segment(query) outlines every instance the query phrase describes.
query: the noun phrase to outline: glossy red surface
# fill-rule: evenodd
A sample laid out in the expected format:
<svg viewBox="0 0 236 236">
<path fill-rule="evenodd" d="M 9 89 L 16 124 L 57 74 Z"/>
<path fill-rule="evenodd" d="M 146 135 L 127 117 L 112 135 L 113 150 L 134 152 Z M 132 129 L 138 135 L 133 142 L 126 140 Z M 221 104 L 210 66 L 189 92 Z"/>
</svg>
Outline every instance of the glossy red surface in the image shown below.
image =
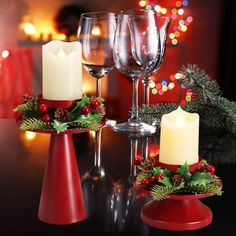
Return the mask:
<svg viewBox="0 0 236 236">
<path fill-rule="evenodd" d="M 38 215 L 39 219 L 47 223 L 54 224 L 69 224 L 82 221 L 86 218 L 86 214 L 83 195 L 81 186 L 80 177 L 77 165 L 73 142 L 71 134 L 65 133 L 61 133 L 59 134 L 52 134 L 51 137 L 49 149 L 49 155 L 45 171 L 42 190 L 41 195 Z"/>
</svg>

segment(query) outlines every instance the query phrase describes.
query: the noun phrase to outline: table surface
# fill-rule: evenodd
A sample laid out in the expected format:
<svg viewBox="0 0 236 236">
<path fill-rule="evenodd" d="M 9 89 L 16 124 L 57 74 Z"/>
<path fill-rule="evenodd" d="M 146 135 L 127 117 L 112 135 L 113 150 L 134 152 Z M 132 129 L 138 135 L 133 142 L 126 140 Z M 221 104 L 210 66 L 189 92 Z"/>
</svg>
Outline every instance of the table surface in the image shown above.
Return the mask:
<svg viewBox="0 0 236 236">
<path fill-rule="evenodd" d="M 202 229 L 191 231 L 180 232 L 161 230 L 145 225 L 140 218 L 140 208 L 151 199 L 142 195 L 135 190 L 130 180 L 131 144 L 132 139 L 124 134 L 116 133 L 110 128 L 103 128 L 102 133 L 102 139 L 101 158 L 105 173 L 105 177 L 96 179 L 87 178 L 86 173 L 93 169 L 94 149 L 94 138 L 90 132 L 73 135 L 73 139 L 81 178 L 87 213 L 87 219 L 82 222 L 69 225 L 52 225 L 41 222 L 37 216 L 44 171 L 47 159 L 50 135 L 38 133 L 33 140 L 27 139 L 24 131 L 20 131 L 12 119 L 0 119 L 0 231 L 0 235 L 57 235 L 148 235 L 207 235 L 226 235 L 234 232 L 236 219 L 236 194 L 234 188 L 236 160 L 236 138 L 222 131 L 218 132 L 201 132 L 199 154 L 216 166 L 216 173 L 223 181 L 223 195 L 210 197 L 202 200 L 213 211 L 213 220 L 210 225 Z M 149 142 L 149 152 L 154 152 L 158 142 L 158 137 L 150 137 Z M 142 154 L 144 138 L 139 138 L 138 143 L 138 155 Z"/>
</svg>

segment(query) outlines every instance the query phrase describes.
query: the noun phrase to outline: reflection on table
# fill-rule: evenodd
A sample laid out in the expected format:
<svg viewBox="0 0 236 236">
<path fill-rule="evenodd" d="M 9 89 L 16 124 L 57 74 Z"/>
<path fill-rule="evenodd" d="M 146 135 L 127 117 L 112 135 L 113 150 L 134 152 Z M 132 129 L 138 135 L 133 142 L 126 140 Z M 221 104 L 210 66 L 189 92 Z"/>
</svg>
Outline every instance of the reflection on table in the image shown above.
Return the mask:
<svg viewBox="0 0 236 236">
<path fill-rule="evenodd" d="M 159 140 L 158 134 L 148 138 L 139 138 L 129 137 L 124 134 L 116 133 L 110 128 L 103 128 L 101 142 L 101 165 L 104 171 L 104 176 L 89 178 L 85 174 L 92 169 L 94 158 L 94 136 L 90 132 L 73 136 L 78 164 L 81 176 L 87 214 L 87 219 L 79 223 L 63 226 L 46 224 L 40 221 L 37 216 L 44 171 L 48 153 L 49 135 L 37 133 L 33 138 L 31 133 L 20 131 L 13 120 L 1 119 L 0 124 L 0 184 L 1 188 L 0 197 L 1 220 L 0 235 L 93 235 L 189 235 L 214 235 L 221 233 L 228 234 L 232 231 L 236 218 L 235 192 L 233 188 L 235 179 L 234 175 L 236 155 L 236 137 L 222 131 L 211 131 L 201 130 L 200 141 L 200 155 L 216 166 L 217 175 L 223 179 L 223 195 L 219 197 L 212 197 L 201 200 L 213 210 L 213 222 L 207 227 L 200 230 L 181 232 L 159 230 L 145 225 L 141 220 L 139 215 L 141 207 L 151 198 L 138 192 L 133 186 L 132 180 L 136 170 L 132 164 L 134 156 L 141 155 L 144 159 L 148 153 L 157 152 Z"/>
</svg>

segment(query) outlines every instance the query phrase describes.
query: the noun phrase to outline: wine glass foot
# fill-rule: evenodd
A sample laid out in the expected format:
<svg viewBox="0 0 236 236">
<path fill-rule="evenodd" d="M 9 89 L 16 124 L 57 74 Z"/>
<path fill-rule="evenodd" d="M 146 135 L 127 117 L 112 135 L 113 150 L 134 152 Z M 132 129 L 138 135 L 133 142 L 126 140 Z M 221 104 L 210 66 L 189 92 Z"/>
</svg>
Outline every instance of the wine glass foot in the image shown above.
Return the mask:
<svg viewBox="0 0 236 236">
<path fill-rule="evenodd" d="M 140 125 L 134 126 L 129 124 L 131 123 L 128 122 L 124 122 L 126 123 L 116 124 L 113 128 L 113 130 L 117 132 L 126 133 L 132 135 L 137 135 L 144 136 L 154 134 L 156 131 L 156 127 L 149 125 L 145 123 L 140 123 Z"/>
</svg>

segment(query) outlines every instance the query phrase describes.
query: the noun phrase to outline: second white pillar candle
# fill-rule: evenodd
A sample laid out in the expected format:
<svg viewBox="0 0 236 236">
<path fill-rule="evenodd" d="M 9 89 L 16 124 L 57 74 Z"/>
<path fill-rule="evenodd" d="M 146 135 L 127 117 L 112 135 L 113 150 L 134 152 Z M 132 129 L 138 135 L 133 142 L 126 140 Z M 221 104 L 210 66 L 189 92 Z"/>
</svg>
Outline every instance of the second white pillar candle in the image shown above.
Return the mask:
<svg viewBox="0 0 236 236">
<path fill-rule="evenodd" d="M 191 113 L 184 111 L 179 107 L 178 109 L 168 114 L 163 115 L 161 120 L 160 143 L 160 150 L 159 161 L 162 163 L 176 165 L 182 165 L 186 162 L 190 165 L 199 162 L 199 156 L 198 152 L 199 146 L 199 115 L 196 113 Z"/>
</svg>

